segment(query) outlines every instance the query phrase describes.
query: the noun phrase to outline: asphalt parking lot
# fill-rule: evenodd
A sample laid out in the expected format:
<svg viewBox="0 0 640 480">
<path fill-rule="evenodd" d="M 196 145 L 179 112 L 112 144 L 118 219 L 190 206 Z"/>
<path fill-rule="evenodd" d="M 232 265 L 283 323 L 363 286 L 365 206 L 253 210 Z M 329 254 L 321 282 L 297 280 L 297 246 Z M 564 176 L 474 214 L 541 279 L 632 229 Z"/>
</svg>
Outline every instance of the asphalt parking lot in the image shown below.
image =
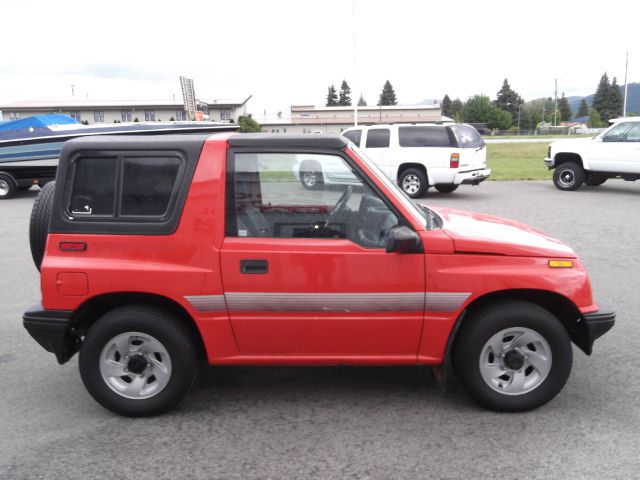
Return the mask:
<svg viewBox="0 0 640 480">
<path fill-rule="evenodd" d="M 37 191 L 24 192 L 14 199 L 0 202 L 0 437 L 0 479 L 64 478 L 157 479 L 197 478 L 210 479 L 400 479 L 517 478 L 521 479 L 640 478 L 640 421 L 640 330 L 637 319 L 640 260 L 639 182 L 610 181 L 600 187 L 560 193 L 550 182 L 487 182 L 477 187 L 464 186 L 450 196 L 430 192 L 423 202 L 505 216 L 536 227 L 570 244 L 589 268 L 596 297 L 612 305 L 618 314 L 616 327 L 596 343 L 591 358 L 574 348 L 574 370 L 565 388 L 554 401 L 535 411 L 523 414 L 495 414 L 478 408 L 454 381 L 444 392 L 432 380 L 428 367 L 381 368 L 203 368 L 197 386 L 177 410 L 155 419 L 130 419 L 119 417 L 98 406 L 84 389 L 77 371 L 77 357 L 61 367 L 22 328 L 21 315 L 29 305 L 39 300 L 39 278 L 31 260 L 28 241 L 29 212 Z"/>
</svg>

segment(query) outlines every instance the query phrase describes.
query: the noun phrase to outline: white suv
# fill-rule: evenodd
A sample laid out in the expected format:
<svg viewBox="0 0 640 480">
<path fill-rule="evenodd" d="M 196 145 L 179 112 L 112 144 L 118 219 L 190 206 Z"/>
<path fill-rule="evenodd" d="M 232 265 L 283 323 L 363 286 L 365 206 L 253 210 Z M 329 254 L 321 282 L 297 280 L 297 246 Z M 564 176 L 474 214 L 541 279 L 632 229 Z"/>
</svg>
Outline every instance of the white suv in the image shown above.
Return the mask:
<svg viewBox="0 0 640 480">
<path fill-rule="evenodd" d="M 346 129 L 343 134 L 362 150 L 395 182 L 412 198 L 421 198 L 432 185 L 441 193 L 451 193 L 461 184 L 469 184 L 476 185 L 490 177 L 491 170 L 486 167 L 486 146 L 481 136 L 474 127 L 464 124 L 414 124 L 408 125 L 388 124 L 390 125 L 359 126 Z M 306 179 L 311 180 L 311 176 L 307 175 Z M 316 178 L 320 178 L 317 171 Z"/>
<path fill-rule="evenodd" d="M 640 179 L 640 117 L 629 117 L 613 120 L 614 124 L 599 135 L 593 138 L 571 139 L 557 141 L 549 144 L 547 158 L 543 159 L 548 168 L 555 168 L 553 180 L 557 188 L 561 190 L 577 190 L 584 183 L 591 186 L 597 186 L 603 184 L 607 179 L 618 177 L 631 181 Z"/>
</svg>

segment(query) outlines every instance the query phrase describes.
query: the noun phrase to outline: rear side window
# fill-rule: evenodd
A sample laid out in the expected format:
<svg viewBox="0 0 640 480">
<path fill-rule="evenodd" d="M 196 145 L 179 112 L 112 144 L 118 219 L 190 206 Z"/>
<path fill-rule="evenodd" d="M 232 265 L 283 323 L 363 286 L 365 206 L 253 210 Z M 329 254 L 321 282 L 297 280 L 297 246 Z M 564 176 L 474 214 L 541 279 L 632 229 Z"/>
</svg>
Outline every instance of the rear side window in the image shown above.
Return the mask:
<svg viewBox="0 0 640 480">
<path fill-rule="evenodd" d="M 461 124 L 463 125 L 454 125 L 450 127 L 456 138 L 459 148 L 477 148 L 484 147 L 485 145 L 484 141 L 478 131 L 473 126 Z"/>
<path fill-rule="evenodd" d="M 142 218 L 144 222 L 163 221 L 169 211 L 171 201 L 175 196 L 184 167 L 183 159 L 176 157 L 153 157 L 119 155 L 96 158 L 82 157 L 75 160 L 75 169 L 72 189 L 68 205 L 68 211 L 75 220 L 90 220 L 97 217 L 104 219 L 109 217 L 123 221 L 134 221 Z"/>
<path fill-rule="evenodd" d="M 445 127 L 429 126 L 411 126 L 409 127 L 399 127 L 399 145 L 402 147 L 451 147 L 451 140 Z"/>
<path fill-rule="evenodd" d="M 360 147 L 360 143 L 362 134 L 362 130 L 349 130 L 351 131 L 344 132 L 343 135 L 344 136 L 353 142 L 356 146 Z"/>
<path fill-rule="evenodd" d="M 381 129 L 370 129 L 368 132 L 366 142 L 366 148 L 389 148 L 390 130 L 388 129 Z"/>
</svg>

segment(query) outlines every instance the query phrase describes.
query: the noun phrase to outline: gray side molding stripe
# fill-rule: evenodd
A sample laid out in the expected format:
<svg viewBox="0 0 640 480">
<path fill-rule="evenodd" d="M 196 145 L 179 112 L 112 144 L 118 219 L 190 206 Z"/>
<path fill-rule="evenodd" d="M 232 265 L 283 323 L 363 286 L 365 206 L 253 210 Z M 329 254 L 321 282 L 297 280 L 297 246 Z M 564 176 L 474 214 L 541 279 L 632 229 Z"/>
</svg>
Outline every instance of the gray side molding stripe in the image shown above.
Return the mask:
<svg viewBox="0 0 640 480">
<path fill-rule="evenodd" d="M 230 292 L 224 295 L 187 296 L 184 297 L 198 312 L 231 311 L 282 311 L 337 312 L 374 312 L 397 311 L 429 311 L 448 312 L 458 310 L 471 293 L 442 292 L 370 293 L 337 293 L 333 294 L 317 293 L 258 293 Z"/>
</svg>

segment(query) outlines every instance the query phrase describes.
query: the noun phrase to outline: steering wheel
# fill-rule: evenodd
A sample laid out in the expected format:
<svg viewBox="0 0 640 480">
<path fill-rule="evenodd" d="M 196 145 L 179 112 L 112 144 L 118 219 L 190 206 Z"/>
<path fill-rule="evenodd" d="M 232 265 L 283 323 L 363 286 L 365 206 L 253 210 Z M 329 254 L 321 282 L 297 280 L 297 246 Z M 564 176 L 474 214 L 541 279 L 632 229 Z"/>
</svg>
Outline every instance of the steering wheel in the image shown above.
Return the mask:
<svg viewBox="0 0 640 480">
<path fill-rule="evenodd" d="M 323 228 L 327 229 L 330 224 L 334 221 L 337 216 L 345 207 L 353 191 L 353 186 L 349 185 L 344 191 L 338 200 L 336 204 L 332 209 L 327 218 L 324 224 Z"/>
</svg>

